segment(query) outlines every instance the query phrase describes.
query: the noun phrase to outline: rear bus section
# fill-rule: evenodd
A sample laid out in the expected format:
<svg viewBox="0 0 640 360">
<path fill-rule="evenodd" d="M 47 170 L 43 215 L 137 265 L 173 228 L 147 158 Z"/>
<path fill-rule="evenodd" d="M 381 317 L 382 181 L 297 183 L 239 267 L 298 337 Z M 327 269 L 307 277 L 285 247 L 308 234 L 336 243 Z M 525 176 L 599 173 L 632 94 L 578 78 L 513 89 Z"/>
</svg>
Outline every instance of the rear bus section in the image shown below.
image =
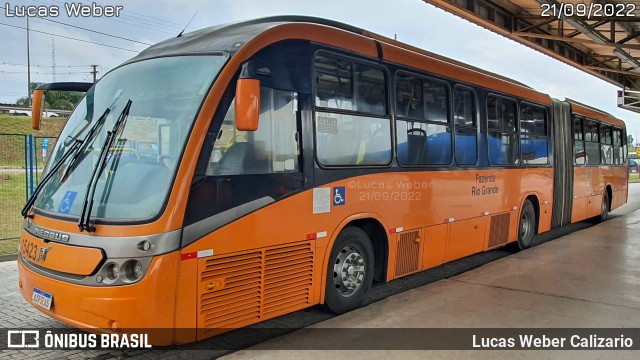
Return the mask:
<svg viewBox="0 0 640 360">
<path fill-rule="evenodd" d="M 585 105 L 569 101 L 573 137 L 572 141 L 574 157 L 571 165 L 574 169 L 573 180 L 573 195 L 572 222 L 576 222 L 591 218 L 601 221 L 607 219 L 609 212 L 626 203 L 628 195 L 628 173 L 626 164 L 627 140 L 625 124 L 610 115 L 589 107 Z"/>
</svg>

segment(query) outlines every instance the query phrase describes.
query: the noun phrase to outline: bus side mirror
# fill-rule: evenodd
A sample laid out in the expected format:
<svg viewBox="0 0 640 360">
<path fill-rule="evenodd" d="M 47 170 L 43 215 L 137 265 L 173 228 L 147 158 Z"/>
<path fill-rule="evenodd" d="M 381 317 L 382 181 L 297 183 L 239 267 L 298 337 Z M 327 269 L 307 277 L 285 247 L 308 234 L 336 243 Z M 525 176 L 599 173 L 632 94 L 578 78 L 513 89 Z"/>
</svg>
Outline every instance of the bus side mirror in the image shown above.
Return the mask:
<svg viewBox="0 0 640 360">
<path fill-rule="evenodd" d="M 235 105 L 236 129 L 240 131 L 255 131 L 258 129 L 258 125 L 260 112 L 260 82 L 258 79 L 242 78 L 237 81 Z"/>
<path fill-rule="evenodd" d="M 44 95 L 46 94 L 46 90 L 34 90 L 33 94 L 32 107 L 32 123 L 31 125 L 33 130 L 39 130 L 40 128 L 42 115 L 42 111 L 44 99 Z"/>
</svg>

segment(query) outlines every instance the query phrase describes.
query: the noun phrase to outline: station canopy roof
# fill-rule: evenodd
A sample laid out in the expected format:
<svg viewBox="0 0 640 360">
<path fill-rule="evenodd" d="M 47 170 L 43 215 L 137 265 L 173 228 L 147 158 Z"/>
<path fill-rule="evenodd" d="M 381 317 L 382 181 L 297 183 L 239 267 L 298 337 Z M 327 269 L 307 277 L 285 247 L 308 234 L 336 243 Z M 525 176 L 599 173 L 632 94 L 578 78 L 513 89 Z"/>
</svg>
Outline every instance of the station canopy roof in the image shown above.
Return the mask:
<svg viewBox="0 0 640 360">
<path fill-rule="evenodd" d="M 618 94 L 618 105 L 629 110 L 640 112 L 640 0 L 562 0 L 424 0 L 424 1 L 507 37 L 620 87 Z"/>
</svg>

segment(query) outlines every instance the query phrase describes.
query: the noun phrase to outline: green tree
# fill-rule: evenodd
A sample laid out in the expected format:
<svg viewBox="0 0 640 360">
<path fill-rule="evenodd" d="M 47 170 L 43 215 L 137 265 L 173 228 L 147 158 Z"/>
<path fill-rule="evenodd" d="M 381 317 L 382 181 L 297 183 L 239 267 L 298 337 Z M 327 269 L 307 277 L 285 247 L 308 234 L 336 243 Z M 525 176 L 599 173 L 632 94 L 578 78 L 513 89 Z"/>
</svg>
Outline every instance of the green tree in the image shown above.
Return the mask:
<svg viewBox="0 0 640 360">
<path fill-rule="evenodd" d="M 633 146 L 634 144 L 634 139 L 632 135 L 628 135 L 627 138 L 627 143 L 628 145 Z"/>
<path fill-rule="evenodd" d="M 82 98 L 85 94 L 81 92 L 57 91 L 48 91 L 45 97 L 44 108 L 49 109 L 72 110 L 75 106 Z M 27 96 L 19 99 L 15 102 L 18 106 L 28 107 L 28 100 Z M 37 87 L 43 83 L 33 82 L 30 86 L 31 92 Z"/>
</svg>

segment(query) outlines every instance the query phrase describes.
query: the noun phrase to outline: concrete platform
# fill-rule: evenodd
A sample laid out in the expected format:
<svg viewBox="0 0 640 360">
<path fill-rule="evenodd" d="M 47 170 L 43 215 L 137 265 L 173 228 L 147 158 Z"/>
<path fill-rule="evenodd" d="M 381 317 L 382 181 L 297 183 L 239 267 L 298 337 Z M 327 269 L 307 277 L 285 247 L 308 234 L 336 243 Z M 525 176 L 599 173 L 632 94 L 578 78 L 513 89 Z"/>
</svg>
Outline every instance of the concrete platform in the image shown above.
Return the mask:
<svg viewBox="0 0 640 360">
<path fill-rule="evenodd" d="M 640 189 L 639 185 L 632 185 L 633 193 L 628 204 L 617 212 L 619 216 L 608 221 L 487 264 L 468 272 L 396 295 L 351 312 L 314 325 L 313 328 L 583 328 L 640 328 L 640 214 L 637 194 Z M 299 331 L 229 355 L 224 359 L 297 359 L 302 358 L 333 359 L 338 358 L 377 359 L 396 358 L 409 359 L 426 357 L 451 359 L 464 358 L 568 358 L 637 358 L 639 353 L 630 351 L 421 351 L 308 351 L 271 350 L 293 348 L 302 343 L 313 343 L 313 333 Z"/>
</svg>

